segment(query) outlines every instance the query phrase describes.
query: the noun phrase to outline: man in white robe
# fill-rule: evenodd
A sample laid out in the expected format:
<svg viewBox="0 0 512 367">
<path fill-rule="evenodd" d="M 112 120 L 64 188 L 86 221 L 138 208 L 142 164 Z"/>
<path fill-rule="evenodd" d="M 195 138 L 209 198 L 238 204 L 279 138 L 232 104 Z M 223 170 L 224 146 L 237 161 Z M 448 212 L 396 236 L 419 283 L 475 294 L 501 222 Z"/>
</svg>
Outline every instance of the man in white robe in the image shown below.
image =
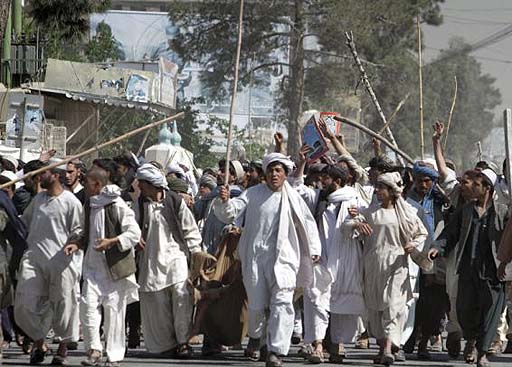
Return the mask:
<svg viewBox="0 0 512 367">
<path fill-rule="evenodd" d="M 95 366 L 100 364 L 103 350 L 100 334 L 102 315 L 101 308 L 103 308 L 103 327 L 105 339 L 107 360 L 105 365 L 110 367 L 119 366 L 125 355 L 125 319 L 127 303 L 138 300 L 138 286 L 135 280 L 135 267 L 134 248 L 139 242 L 141 233 L 133 212 L 121 197 L 121 189 L 116 185 L 108 185 L 108 174 L 105 170 L 95 169 L 86 174 L 85 189 L 89 199 L 85 209 L 84 237 L 80 244 L 70 244 L 65 247 L 65 252 L 70 255 L 82 247 L 85 252 L 83 267 L 83 283 L 80 310 L 80 318 L 83 329 L 84 343 L 88 358 L 81 363 L 85 366 Z"/>
<path fill-rule="evenodd" d="M 23 219 L 29 229 L 29 234 L 27 239 L 28 249 L 25 253 L 20 268 L 19 281 L 17 285 L 14 311 L 16 322 L 25 333 L 34 340 L 34 347 L 31 357 L 31 364 L 41 364 L 49 350 L 43 341 L 52 326 L 56 336 L 62 338 L 52 362 L 55 365 L 67 364 L 67 345 L 78 332 L 78 320 L 79 280 L 83 255 L 81 250 L 68 257 L 64 252 L 64 246 L 72 239 L 81 234 L 82 228 L 82 205 L 72 192 L 64 190 L 62 183 L 65 173 L 65 166 L 61 169 L 53 169 L 43 172 L 40 177 L 42 188 L 47 190 L 36 195 L 24 212 Z"/>
<path fill-rule="evenodd" d="M 324 191 L 323 196 L 319 190 L 314 190 L 303 185 L 299 186 L 297 190 L 315 213 L 318 222 L 320 237 L 322 244 L 322 264 L 327 268 L 333 282 L 328 291 L 317 295 L 315 291 L 305 290 L 304 298 L 305 343 L 313 343 L 313 351 L 309 359 L 313 364 L 323 362 L 323 341 L 329 321 L 329 310 L 331 326 L 330 330 L 332 346 L 329 359 L 334 363 L 341 363 L 345 356 L 344 343 L 352 342 L 357 332 L 357 326 L 358 318 L 366 313 L 362 291 L 362 247 L 358 240 L 353 239 L 350 231 L 342 231 L 342 224 L 350 214 L 348 210 L 365 208 L 366 204 L 360 197 L 355 189 L 347 184 L 349 177 L 346 169 L 328 165 L 323 171 L 323 183 Z M 327 197 L 322 201 L 320 196 Z"/>
<path fill-rule="evenodd" d="M 187 281 L 188 273 L 187 259 L 191 257 L 193 263 L 195 255 L 201 253 L 201 236 L 193 215 L 180 196 L 168 191 L 166 179 L 158 169 L 151 164 L 144 164 L 137 170 L 137 177 L 144 200 L 137 208 L 142 230 L 142 244 L 144 248 L 139 257 L 139 277 L 142 326 L 146 348 L 153 353 L 163 353 L 180 358 L 188 358 L 193 354 L 188 342 L 190 336 L 193 306 L 192 293 Z"/>
<path fill-rule="evenodd" d="M 219 198 L 214 201 L 214 213 L 225 223 L 233 223 L 237 217 L 242 217 L 244 225 L 238 248 L 242 266 L 243 281 L 248 295 L 249 323 L 249 337 L 253 340 L 259 340 L 261 336 L 261 322 L 267 310 L 267 367 L 283 366 L 280 356 L 288 354 L 294 323 L 293 295 L 295 287 L 309 287 L 313 277 L 313 262 L 320 261 L 321 247 L 316 224 L 305 202 L 291 187 L 286 180 L 286 176 L 293 168 L 293 163 L 281 153 L 271 153 L 264 158 L 263 165 L 267 182 L 250 188 L 234 199 L 229 199 L 228 188 L 222 187 Z"/>
</svg>

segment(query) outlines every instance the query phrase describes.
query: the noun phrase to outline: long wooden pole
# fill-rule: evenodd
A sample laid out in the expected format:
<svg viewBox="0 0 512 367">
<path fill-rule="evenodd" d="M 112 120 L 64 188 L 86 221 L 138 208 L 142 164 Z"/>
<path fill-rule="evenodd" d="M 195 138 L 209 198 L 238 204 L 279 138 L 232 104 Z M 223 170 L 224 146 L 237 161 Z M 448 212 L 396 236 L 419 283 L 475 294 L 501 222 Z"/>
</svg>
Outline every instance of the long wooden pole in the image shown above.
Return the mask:
<svg viewBox="0 0 512 367">
<path fill-rule="evenodd" d="M 421 35 L 420 18 L 418 14 L 417 19 L 417 26 L 418 48 L 418 61 L 419 83 L 419 104 L 420 126 L 420 139 L 421 159 L 423 160 L 425 156 L 425 151 L 424 128 L 423 103 L 423 87 L 422 64 L 422 52 Z"/>
<path fill-rule="evenodd" d="M 412 165 L 414 162 L 411 157 L 397 147 L 390 141 L 389 141 L 382 136 L 365 126 L 355 121 L 342 117 L 334 116 L 334 119 L 346 124 L 354 127 L 375 138 L 379 140 L 392 150 L 399 156 L 406 160 Z"/>
<path fill-rule="evenodd" d="M 358 55 L 352 33 L 344 32 L 347 40 L 347 45 L 351 51 L 351 52 L 360 72 L 362 80 L 373 103 L 382 122 L 384 126 L 388 125 L 386 128 L 386 133 L 394 146 L 398 148 L 398 146 L 390 129 L 385 116 L 379 102 L 371 85 L 367 74 Z M 399 161 L 403 165 L 402 157 L 398 157 Z"/>
<path fill-rule="evenodd" d="M 401 100 L 390 117 L 387 122 L 377 133 L 381 136 L 394 120 L 398 113 L 401 109 L 410 95 L 410 93 L 408 93 L 405 97 L 405 98 Z M 370 139 L 365 142 L 363 146 L 365 150 L 369 147 L 371 143 L 371 139 Z"/>
<path fill-rule="evenodd" d="M 229 122 L 227 141 L 226 163 L 225 166 L 225 179 L 224 184 L 228 186 L 229 180 L 229 171 L 232 140 L 233 121 L 234 117 L 236 97 L 238 84 L 240 55 L 241 51 L 243 28 L 243 14 L 244 0 L 240 0 L 239 24 L 238 27 L 238 41 L 236 54 L 235 67 L 235 71 L 232 96 L 230 109 Z"/>
<path fill-rule="evenodd" d="M 69 162 L 100 150 L 110 145 L 114 144 L 138 134 L 147 130 L 163 124 L 176 119 L 183 117 L 184 111 L 177 114 L 141 127 L 124 134 L 111 140 L 95 146 L 82 152 L 68 157 L 60 161 L 41 168 L 28 173 L 14 180 L 8 182 L 4 184 L 0 185 L 0 189 L 7 187 L 15 183 L 38 174 L 44 171 L 55 168 L 62 165 L 66 164 Z"/>
<path fill-rule="evenodd" d="M 447 122 L 446 131 L 443 147 L 444 150 L 446 150 L 447 141 L 450 127 L 451 125 L 452 118 L 456 102 L 458 89 L 457 77 L 455 75 L 454 77 L 454 93 L 450 110 Z"/>
</svg>

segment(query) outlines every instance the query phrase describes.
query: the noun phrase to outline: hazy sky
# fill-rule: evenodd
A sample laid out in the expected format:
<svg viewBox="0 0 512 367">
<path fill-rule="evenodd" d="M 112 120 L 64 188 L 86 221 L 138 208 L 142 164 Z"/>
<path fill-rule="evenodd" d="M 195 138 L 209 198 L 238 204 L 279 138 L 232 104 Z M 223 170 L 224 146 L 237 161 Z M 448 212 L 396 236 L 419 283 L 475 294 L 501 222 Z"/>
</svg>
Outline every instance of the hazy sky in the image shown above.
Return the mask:
<svg viewBox="0 0 512 367">
<path fill-rule="evenodd" d="M 437 55 L 440 49 L 447 49 L 450 38 L 461 35 L 470 44 L 481 40 L 503 29 L 512 24 L 512 0 L 446 0 L 442 7 L 442 12 L 444 16 L 444 23 L 439 27 L 424 26 L 424 58 L 428 60 Z M 502 105 L 495 111 L 501 113 L 495 117 L 500 118 L 502 110 L 506 108 L 512 108 L 512 32 L 503 40 L 480 49 L 471 54 L 481 63 L 483 72 L 491 75 L 496 79 L 495 86 L 500 89 L 502 96 Z"/>
</svg>

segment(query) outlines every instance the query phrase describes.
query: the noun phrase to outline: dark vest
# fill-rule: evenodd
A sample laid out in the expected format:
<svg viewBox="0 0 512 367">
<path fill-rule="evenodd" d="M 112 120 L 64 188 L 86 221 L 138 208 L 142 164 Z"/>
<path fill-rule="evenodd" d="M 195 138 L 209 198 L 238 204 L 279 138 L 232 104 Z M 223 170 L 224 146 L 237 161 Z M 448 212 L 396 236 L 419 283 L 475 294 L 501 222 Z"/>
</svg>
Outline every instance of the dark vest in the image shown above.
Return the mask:
<svg viewBox="0 0 512 367">
<path fill-rule="evenodd" d="M 105 251 L 106 261 L 110 271 L 113 280 L 123 279 L 136 272 L 136 267 L 135 258 L 132 250 L 121 251 L 117 245 L 115 245 Z M 118 218 L 114 203 L 104 206 L 105 214 L 105 238 L 114 238 L 123 233 L 121 226 L 121 218 Z M 90 218 L 90 214 L 91 210 L 89 201 L 87 201 L 85 205 L 85 218 L 83 248 L 85 254 L 89 244 Z"/>
</svg>

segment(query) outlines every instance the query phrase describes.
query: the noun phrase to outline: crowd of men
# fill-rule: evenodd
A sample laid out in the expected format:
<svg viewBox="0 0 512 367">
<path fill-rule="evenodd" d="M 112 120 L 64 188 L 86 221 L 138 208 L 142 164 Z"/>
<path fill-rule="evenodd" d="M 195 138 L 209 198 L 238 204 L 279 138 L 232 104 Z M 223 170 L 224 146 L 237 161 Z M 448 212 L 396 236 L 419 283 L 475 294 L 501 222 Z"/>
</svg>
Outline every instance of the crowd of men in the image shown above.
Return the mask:
<svg viewBox="0 0 512 367">
<path fill-rule="evenodd" d="M 434 158 L 415 162 L 412 167 L 398 167 L 381 152 L 378 140 L 374 140 L 374 155 L 366 169 L 354 159 L 338 136 L 321 126 L 335 150 L 316 162 L 309 162 L 306 145 L 294 160 L 283 154 L 283 136 L 277 132 L 275 151 L 254 162 L 220 161 L 217 168 L 205 168 L 200 175 L 177 162 L 165 167 L 128 152 L 114 158 L 97 158 L 88 169 L 78 159 L 57 167 L 50 153 L 26 164 L 6 155 L 1 160 L 0 185 L 34 171 L 33 176 L 0 189 L 0 299 L 4 349 L 11 340 L 20 343 L 34 365 L 43 363 L 51 351 L 46 341 L 51 331 L 59 347 L 52 353 L 52 365 L 67 365 L 67 350 L 77 348 L 77 342 L 83 338 L 85 350 L 84 366 L 119 366 L 127 348 L 138 348 L 142 340 L 148 352 L 170 358 L 191 358 L 198 334 L 203 334 L 202 356 L 217 355 L 249 338 L 244 356 L 254 361 L 265 361 L 267 367 L 280 367 L 292 344 L 303 342 L 299 353 L 310 363 L 342 363 L 348 357 L 344 346 L 354 342 L 357 348 L 369 348 L 369 337 L 375 338 L 380 349 L 373 362 L 389 366 L 417 350 L 417 359 L 430 360 L 430 350 L 443 351 L 443 331 L 447 332 L 446 347 L 451 359 L 463 354 L 465 362 L 490 367 L 489 355 L 512 352 L 511 314 L 512 292 L 506 267 L 512 260 L 512 221 L 508 222 L 510 199 L 507 181 L 494 163 L 483 161 L 461 174 L 444 156 L 440 143 L 444 127 L 436 122 L 433 137 Z"/>
</svg>

